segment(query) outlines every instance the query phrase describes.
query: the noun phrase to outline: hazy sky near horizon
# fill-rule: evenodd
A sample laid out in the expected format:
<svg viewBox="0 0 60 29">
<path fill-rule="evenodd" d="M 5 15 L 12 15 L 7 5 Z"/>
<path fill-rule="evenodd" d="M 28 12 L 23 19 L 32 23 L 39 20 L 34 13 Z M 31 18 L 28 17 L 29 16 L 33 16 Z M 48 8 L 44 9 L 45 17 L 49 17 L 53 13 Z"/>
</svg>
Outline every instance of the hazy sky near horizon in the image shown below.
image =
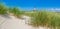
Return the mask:
<svg viewBox="0 0 60 29">
<path fill-rule="evenodd" d="M 31 8 L 35 7 L 40 8 L 46 8 L 51 7 L 51 8 L 55 7 L 58 8 L 59 7 L 60 9 L 60 0 L 0 0 L 0 2 L 2 2 L 6 4 L 8 6 L 12 6 L 10 7 L 16 6 L 24 8 Z"/>
</svg>

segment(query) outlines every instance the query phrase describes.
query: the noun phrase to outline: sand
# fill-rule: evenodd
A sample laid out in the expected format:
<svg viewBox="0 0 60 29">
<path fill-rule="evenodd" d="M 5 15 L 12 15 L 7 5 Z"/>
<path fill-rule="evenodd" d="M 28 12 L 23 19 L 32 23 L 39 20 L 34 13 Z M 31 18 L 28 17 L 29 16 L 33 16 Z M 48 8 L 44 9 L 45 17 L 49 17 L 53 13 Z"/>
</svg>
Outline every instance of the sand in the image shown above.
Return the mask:
<svg viewBox="0 0 60 29">
<path fill-rule="evenodd" d="M 23 17 L 25 19 L 21 20 L 23 19 L 19 19 L 11 15 L 8 16 L 11 18 L 5 18 L 5 17 L 0 15 L 0 29 L 35 29 L 35 28 L 26 24 L 27 22 L 28 24 L 28 19 L 30 19 L 28 16 L 24 16 L 23 14 Z M 45 29 L 47 28 L 39 27 L 39 29 Z"/>
</svg>

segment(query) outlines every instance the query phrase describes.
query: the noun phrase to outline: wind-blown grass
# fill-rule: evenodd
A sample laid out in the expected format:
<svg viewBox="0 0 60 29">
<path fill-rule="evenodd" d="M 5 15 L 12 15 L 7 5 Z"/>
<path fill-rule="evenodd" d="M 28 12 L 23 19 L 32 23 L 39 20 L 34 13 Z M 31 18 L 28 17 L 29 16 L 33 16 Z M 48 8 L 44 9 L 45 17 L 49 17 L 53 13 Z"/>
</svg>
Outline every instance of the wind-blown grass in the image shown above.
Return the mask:
<svg viewBox="0 0 60 29">
<path fill-rule="evenodd" d="M 11 13 L 15 16 L 19 18 L 20 18 L 21 15 L 24 14 L 24 11 L 22 11 L 19 9 L 15 7 L 16 8 L 14 8 L 10 10 L 9 9 L 10 13 Z"/>
<path fill-rule="evenodd" d="M 24 14 L 24 11 L 21 11 L 19 8 L 15 7 L 10 8 L 9 6 L 8 8 L 6 7 L 4 6 L 6 5 L 0 4 L 0 15 L 3 14 L 1 15 L 8 14 L 13 14 L 15 17 L 20 18 L 21 15 Z"/>
<path fill-rule="evenodd" d="M 33 20 L 32 18 L 29 24 L 35 27 L 43 26 L 48 28 L 49 27 L 52 29 L 52 28 L 57 29 L 58 29 L 59 26 L 60 28 L 60 16 L 59 18 L 60 14 L 58 17 L 58 13 L 53 12 L 41 11 L 34 14 L 33 12 L 33 15 L 30 16 L 33 16 Z"/>
<path fill-rule="evenodd" d="M 4 14 L 2 15 L 7 14 L 7 7 L 3 6 L 5 5 L 0 4 L 0 14 Z"/>
</svg>

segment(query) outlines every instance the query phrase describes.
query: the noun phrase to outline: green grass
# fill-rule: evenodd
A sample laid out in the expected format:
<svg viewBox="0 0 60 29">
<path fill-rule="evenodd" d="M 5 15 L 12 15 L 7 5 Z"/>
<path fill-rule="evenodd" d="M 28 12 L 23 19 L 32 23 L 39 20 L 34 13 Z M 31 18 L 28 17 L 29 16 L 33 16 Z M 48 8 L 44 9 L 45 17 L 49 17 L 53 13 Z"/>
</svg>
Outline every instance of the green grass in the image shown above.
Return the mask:
<svg viewBox="0 0 60 29">
<path fill-rule="evenodd" d="M 58 27 L 56 28 L 60 27 L 60 15 L 58 13 L 54 12 L 42 11 L 34 13 L 27 13 L 28 16 L 32 16 L 33 17 L 30 22 L 29 24 L 35 27 L 36 27 L 42 26 L 55 28 Z"/>
<path fill-rule="evenodd" d="M 9 14 L 13 14 L 15 17 L 20 18 L 21 15 L 24 14 L 24 11 L 23 11 L 16 7 L 11 7 L 13 8 L 9 7 L 7 9 L 7 6 L 3 5 L 5 4 L 0 3 L 0 15 Z"/>
</svg>

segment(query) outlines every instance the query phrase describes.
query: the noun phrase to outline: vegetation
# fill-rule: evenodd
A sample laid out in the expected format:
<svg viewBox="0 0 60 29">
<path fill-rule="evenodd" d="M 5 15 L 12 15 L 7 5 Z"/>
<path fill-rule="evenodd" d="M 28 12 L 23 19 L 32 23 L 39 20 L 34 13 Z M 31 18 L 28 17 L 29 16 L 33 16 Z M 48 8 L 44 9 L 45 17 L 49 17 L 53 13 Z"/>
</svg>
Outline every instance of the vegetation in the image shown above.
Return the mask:
<svg viewBox="0 0 60 29">
<path fill-rule="evenodd" d="M 3 6 L 5 5 L 0 4 L 0 14 L 7 14 L 7 7 Z"/>
<path fill-rule="evenodd" d="M 8 14 L 13 14 L 15 17 L 20 18 L 20 14 L 21 16 L 24 12 L 25 11 L 21 11 L 19 8 L 15 7 L 12 8 L 8 7 L 9 8 L 5 7 L 5 5 L 0 3 L 0 15 L 3 14 L 1 15 Z"/>
<path fill-rule="evenodd" d="M 47 29 L 48 29 L 49 26 L 51 29 L 60 29 L 59 26 L 60 28 L 60 21 L 59 23 L 60 19 L 59 15 L 60 16 L 59 14 L 58 16 L 58 13 L 53 12 L 41 11 L 35 14 L 33 14 L 34 16 L 33 17 L 35 18 L 31 19 L 31 20 L 29 24 L 35 27 L 36 28 L 37 27 L 38 28 L 40 26 L 47 27 Z"/>
<path fill-rule="evenodd" d="M 11 13 L 15 16 L 19 18 L 20 18 L 21 15 L 24 14 L 24 11 L 22 11 L 16 7 L 12 8 L 14 9 L 9 10 L 10 12 Z"/>
</svg>

